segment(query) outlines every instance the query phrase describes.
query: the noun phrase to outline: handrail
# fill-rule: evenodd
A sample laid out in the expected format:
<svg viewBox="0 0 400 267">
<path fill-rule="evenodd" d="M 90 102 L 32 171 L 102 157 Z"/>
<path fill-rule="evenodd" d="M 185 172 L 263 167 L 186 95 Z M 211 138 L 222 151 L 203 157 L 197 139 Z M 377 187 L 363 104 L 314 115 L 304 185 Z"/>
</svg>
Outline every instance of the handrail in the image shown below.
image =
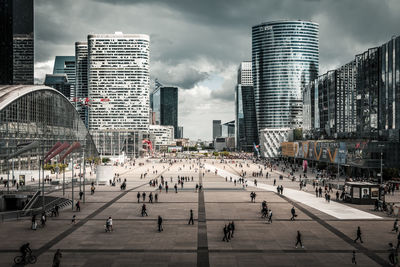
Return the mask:
<svg viewBox="0 0 400 267">
<path fill-rule="evenodd" d="M 22 210 L 22 211 L 26 211 L 27 210 L 33 205 L 36 200 L 36 199 L 41 192 L 40 190 L 36 191 L 35 193 L 29 201 L 24 207 Z"/>
</svg>

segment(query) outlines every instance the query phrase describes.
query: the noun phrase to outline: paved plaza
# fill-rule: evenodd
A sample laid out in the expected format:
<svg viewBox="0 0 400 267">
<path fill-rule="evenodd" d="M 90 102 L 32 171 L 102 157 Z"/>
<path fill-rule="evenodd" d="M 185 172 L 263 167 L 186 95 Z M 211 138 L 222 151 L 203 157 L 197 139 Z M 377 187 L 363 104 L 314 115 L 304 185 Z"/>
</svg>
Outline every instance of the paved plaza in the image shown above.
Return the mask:
<svg viewBox="0 0 400 267">
<path fill-rule="evenodd" d="M 114 187 L 109 185 L 97 186 L 94 196 L 90 194 L 90 185 L 85 188 L 86 202 L 82 203 L 80 213 L 68 208 L 61 210 L 59 217 L 50 217 L 44 228 L 39 227 L 36 231 L 30 230 L 30 218 L 1 223 L 0 266 L 11 266 L 20 246 L 25 242 L 29 242 L 38 260 L 35 266 L 51 266 L 55 251 L 61 248 L 62 256 L 61 266 L 247 266 L 352 266 L 352 251 L 356 251 L 357 266 L 380 266 L 388 264 L 388 242 L 397 243 L 397 235 L 391 231 L 394 219 L 372 210 L 372 206 L 359 206 L 333 202 L 329 203 L 315 197 L 313 190 L 306 192 L 298 190 L 298 183 L 287 180 L 278 180 L 279 173 L 274 171 L 269 178 L 257 178 L 258 186 L 253 183 L 255 178 L 248 175 L 260 169 L 256 164 L 250 163 L 248 167 L 240 168 L 233 162 L 222 163 L 214 159 L 202 160 L 203 168 L 199 170 L 198 160 L 176 160 L 172 165 L 151 159 L 143 165 L 116 167 L 115 172 L 119 173 L 122 180 L 127 179 L 127 190 L 120 190 L 120 183 Z M 273 224 L 268 224 L 261 217 L 261 203 L 264 199 L 273 213 Z M 235 222 L 235 233 L 230 242 L 223 242 L 223 227 L 231 221 Z M 148 185 L 150 180 L 156 179 L 160 182 L 161 174 L 168 183 L 169 191 Z M 230 176 L 234 179 L 242 170 L 247 171 L 247 187 L 239 183 L 230 182 Z M 140 213 L 143 200 L 137 201 L 137 192 L 146 192 L 147 216 L 142 217 Z M 178 184 L 178 194 L 174 190 L 178 175 L 190 178 L 182 188 Z M 354 243 L 357 226 L 361 227 L 364 244 Z M 113 220 L 114 232 L 105 232 L 105 222 L 110 215 Z M 295 248 L 297 230 L 302 233 L 304 248 Z M 283 195 L 277 195 L 272 179 L 277 179 L 277 185 L 284 185 Z M 148 203 L 148 194 L 158 191 L 158 203 Z M 158 215 L 163 218 L 163 231 L 158 233 L 157 222 Z M 194 225 L 187 225 L 191 208 L 194 214 Z M 298 215 L 295 221 L 290 220 L 292 206 Z M 257 194 L 255 203 L 251 203 L 250 194 L 253 190 Z M 203 190 L 195 192 L 196 184 L 202 184 Z M 61 190 L 50 194 L 62 197 Z M 71 218 L 76 214 L 76 224 L 71 224 Z M 71 196 L 71 188 L 67 188 L 66 196 Z M 146 172 L 146 178 L 140 178 Z"/>
</svg>

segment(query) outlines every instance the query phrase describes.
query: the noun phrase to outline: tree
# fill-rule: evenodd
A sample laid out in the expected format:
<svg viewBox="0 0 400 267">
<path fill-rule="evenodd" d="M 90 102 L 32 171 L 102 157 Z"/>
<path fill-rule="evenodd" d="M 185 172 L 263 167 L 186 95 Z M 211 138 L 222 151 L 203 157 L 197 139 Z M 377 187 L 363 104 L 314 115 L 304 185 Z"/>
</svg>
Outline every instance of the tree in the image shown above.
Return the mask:
<svg viewBox="0 0 400 267">
<path fill-rule="evenodd" d="M 302 128 L 296 128 L 298 129 L 294 129 L 293 132 L 293 136 L 294 140 L 301 140 L 303 139 L 302 134 Z"/>
<path fill-rule="evenodd" d="M 106 157 L 102 158 L 102 163 L 106 164 L 107 163 L 111 160 L 110 159 Z"/>
</svg>

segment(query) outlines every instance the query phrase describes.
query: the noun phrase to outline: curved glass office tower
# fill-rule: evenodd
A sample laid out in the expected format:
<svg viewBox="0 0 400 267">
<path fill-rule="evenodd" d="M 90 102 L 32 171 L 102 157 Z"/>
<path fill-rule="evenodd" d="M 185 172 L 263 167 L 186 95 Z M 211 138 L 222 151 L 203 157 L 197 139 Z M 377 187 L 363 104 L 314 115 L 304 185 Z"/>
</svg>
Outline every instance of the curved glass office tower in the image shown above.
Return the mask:
<svg viewBox="0 0 400 267">
<path fill-rule="evenodd" d="M 296 128 L 301 127 L 302 119 L 302 99 L 301 86 L 318 77 L 319 51 L 319 28 L 317 23 L 305 21 L 275 21 L 260 24 L 252 27 L 252 59 L 253 81 L 257 122 L 258 130 L 269 128 Z"/>
</svg>

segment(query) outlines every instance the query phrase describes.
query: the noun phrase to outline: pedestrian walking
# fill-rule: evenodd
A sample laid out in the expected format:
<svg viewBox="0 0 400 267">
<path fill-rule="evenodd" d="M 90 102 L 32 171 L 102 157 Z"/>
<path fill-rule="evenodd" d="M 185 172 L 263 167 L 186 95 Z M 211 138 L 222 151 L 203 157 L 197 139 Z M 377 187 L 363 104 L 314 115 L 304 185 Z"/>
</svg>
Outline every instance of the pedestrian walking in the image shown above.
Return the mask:
<svg viewBox="0 0 400 267">
<path fill-rule="evenodd" d="M 359 240 L 360 240 L 361 243 L 363 243 L 362 238 L 361 234 L 362 235 L 361 231 L 360 226 L 358 226 L 357 231 L 356 235 L 357 234 L 356 240 L 355 238 L 354 243 L 358 242 L 356 241 Z"/>
<path fill-rule="evenodd" d="M 76 205 L 75 203 L 76 208 L 77 209 L 75 210 L 80 212 L 80 201 L 77 201 Z"/>
<path fill-rule="evenodd" d="M 42 228 L 45 227 L 46 220 L 46 216 L 45 212 L 42 212 L 41 217 L 41 224 Z"/>
<path fill-rule="evenodd" d="M 235 227 L 234 221 L 233 220 L 230 224 L 230 235 L 233 239 L 234 236 L 232 235 L 234 235 Z"/>
<path fill-rule="evenodd" d="M 142 206 L 141 213 L 142 218 L 144 215 L 148 216 L 146 206 L 144 203 Z"/>
<path fill-rule="evenodd" d="M 396 249 L 399 249 L 400 245 L 400 232 L 397 237 L 397 244 Z"/>
<path fill-rule="evenodd" d="M 397 250 L 398 249 L 394 248 L 393 243 L 389 243 L 389 261 L 391 265 L 395 266 L 398 262 L 397 254 Z"/>
<path fill-rule="evenodd" d="M 59 267 L 61 262 L 62 254 L 60 250 L 61 249 L 57 249 L 57 250 L 54 255 L 53 260 L 53 262 L 52 267 Z"/>
<path fill-rule="evenodd" d="M 82 200 L 83 196 L 84 193 L 81 191 L 79 193 L 80 200 Z"/>
<path fill-rule="evenodd" d="M 161 216 L 158 216 L 158 230 L 159 232 L 163 231 L 162 222 L 163 220 Z"/>
<path fill-rule="evenodd" d="M 193 211 L 191 208 L 190 213 L 190 218 L 188 224 L 190 224 L 190 222 L 193 226 L 194 222 L 193 215 Z"/>
<path fill-rule="evenodd" d="M 32 217 L 31 222 L 31 228 L 32 230 L 36 230 L 37 228 L 36 217 L 35 213 Z"/>
<path fill-rule="evenodd" d="M 356 258 L 356 254 L 355 250 L 353 250 L 352 255 L 352 264 L 353 264 L 357 265 Z"/>
<path fill-rule="evenodd" d="M 142 194 L 142 198 L 143 202 L 145 202 L 146 194 L 146 192 L 143 192 Z"/>
<path fill-rule="evenodd" d="M 158 193 L 156 192 L 154 197 L 155 199 L 156 204 L 158 201 Z"/>
<path fill-rule="evenodd" d="M 398 233 L 398 220 L 397 217 L 394 223 L 392 231 L 396 231 L 394 232 Z"/>
<path fill-rule="evenodd" d="M 267 223 L 272 223 L 272 210 L 269 210 L 268 221 Z"/>
<path fill-rule="evenodd" d="M 302 237 L 300 231 L 297 231 L 296 241 L 295 248 L 297 248 L 297 245 L 300 244 L 303 249 L 304 247 L 302 243 Z"/>
<path fill-rule="evenodd" d="M 73 215 L 71 222 L 71 224 L 75 224 L 76 222 L 76 215 Z"/>
<path fill-rule="evenodd" d="M 139 204 L 140 201 L 140 192 L 138 192 L 137 195 L 137 200 Z"/>
<path fill-rule="evenodd" d="M 228 228 L 226 224 L 225 225 L 224 229 L 223 227 L 223 232 L 224 236 L 222 241 L 224 241 L 229 242 L 228 235 Z"/>
<path fill-rule="evenodd" d="M 292 221 L 296 220 L 295 219 L 296 216 L 297 218 L 297 215 L 295 211 L 295 209 L 296 208 L 292 207 L 291 212 L 292 217 L 289 219 Z"/>
</svg>

